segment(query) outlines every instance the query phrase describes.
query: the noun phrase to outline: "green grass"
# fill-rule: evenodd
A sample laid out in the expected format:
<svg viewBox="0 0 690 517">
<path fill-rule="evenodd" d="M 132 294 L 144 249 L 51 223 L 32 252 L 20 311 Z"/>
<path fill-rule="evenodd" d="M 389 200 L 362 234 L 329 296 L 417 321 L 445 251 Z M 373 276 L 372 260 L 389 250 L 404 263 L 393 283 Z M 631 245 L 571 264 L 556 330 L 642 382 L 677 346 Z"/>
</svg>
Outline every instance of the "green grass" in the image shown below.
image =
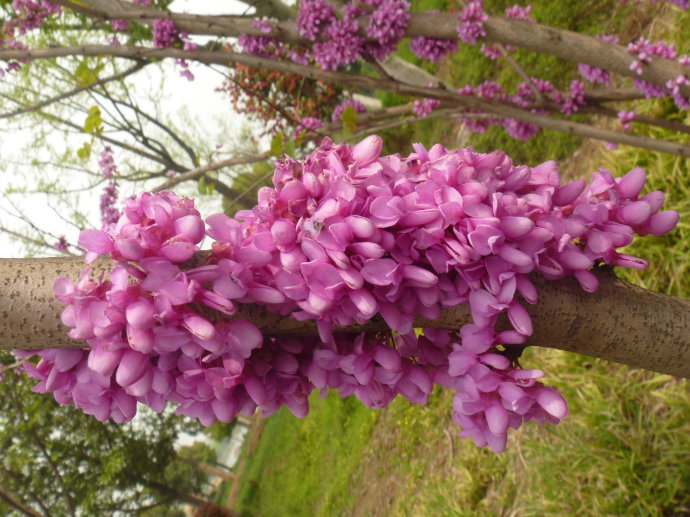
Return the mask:
<svg viewBox="0 0 690 517">
<path fill-rule="evenodd" d="M 320 398 L 316 392 L 310 399 L 312 413 L 303 420 L 298 420 L 284 408 L 266 422 L 260 444 L 251 456 L 241 479 L 240 506 L 247 515 L 310 517 L 338 515 L 354 503 L 349 497 L 348 488 L 354 476 L 362 453 L 377 419 L 377 414 L 367 409 L 352 397 L 343 399 L 331 392 L 327 398 Z"/>
</svg>

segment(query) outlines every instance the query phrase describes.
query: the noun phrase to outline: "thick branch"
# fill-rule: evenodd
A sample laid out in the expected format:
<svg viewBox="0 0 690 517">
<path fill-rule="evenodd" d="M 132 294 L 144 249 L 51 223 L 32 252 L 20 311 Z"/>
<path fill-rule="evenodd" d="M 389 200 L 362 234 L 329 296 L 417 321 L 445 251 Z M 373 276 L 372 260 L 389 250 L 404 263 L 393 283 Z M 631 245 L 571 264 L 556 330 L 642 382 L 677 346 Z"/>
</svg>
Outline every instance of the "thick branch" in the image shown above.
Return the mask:
<svg viewBox="0 0 690 517">
<path fill-rule="evenodd" d="M 490 16 L 484 26 L 486 33 L 484 40 L 547 54 L 578 63 L 584 63 L 625 76 L 637 78 L 665 87 L 667 82 L 685 74 L 688 70 L 676 62 L 665 58 L 653 57 L 649 63 L 645 64 L 641 76 L 629 68 L 635 57 L 623 46 L 598 40 L 594 37 L 536 23 L 499 16 Z M 121 18 L 150 23 L 156 18 L 171 18 L 179 30 L 192 34 L 201 34 L 223 36 L 239 36 L 243 34 L 265 35 L 260 29 L 251 25 L 252 19 L 239 19 L 230 17 L 204 16 L 162 11 L 151 7 L 123 8 L 129 4 L 116 1 L 91 0 L 84 2 L 110 18 Z M 457 29 L 458 19 L 456 13 L 412 13 L 406 32 L 407 37 L 426 36 L 443 39 L 458 39 Z M 273 24 L 274 30 L 270 35 L 285 42 L 305 44 L 310 42 L 299 36 L 293 21 L 286 21 Z M 683 86 L 680 90 L 690 98 L 690 86 Z"/>
<path fill-rule="evenodd" d="M 534 321 L 534 332 L 529 341 L 530 345 L 562 349 L 682 377 L 690 377 L 690 301 L 652 292 L 629 284 L 612 275 L 596 271 L 601 287 L 597 293 L 589 294 L 583 291 L 574 279 L 547 281 L 537 276 L 533 278 L 540 294 L 540 302 L 527 308 Z M 64 275 L 76 280 L 83 266 L 80 260 L 72 258 L 50 258 L 46 259 L 0 259 L 0 281 L 4 295 L 0 301 L 0 333 L 3 337 L 1 348 L 33 349 L 51 347 L 77 347 L 85 344 L 68 338 L 59 316 L 64 307 L 53 296 L 51 288 L 55 278 Z M 314 321 L 301 322 L 268 312 L 261 305 L 242 306 L 235 317 L 252 321 L 267 335 L 316 335 Z M 444 310 L 437 320 L 416 319 L 415 326 L 454 329 L 472 321 L 467 304 Z M 387 327 L 381 318 L 375 318 L 364 326 L 352 326 L 346 330 L 378 330 Z M 104 259 L 95 263 L 93 277 L 109 269 L 113 264 Z"/>
</svg>

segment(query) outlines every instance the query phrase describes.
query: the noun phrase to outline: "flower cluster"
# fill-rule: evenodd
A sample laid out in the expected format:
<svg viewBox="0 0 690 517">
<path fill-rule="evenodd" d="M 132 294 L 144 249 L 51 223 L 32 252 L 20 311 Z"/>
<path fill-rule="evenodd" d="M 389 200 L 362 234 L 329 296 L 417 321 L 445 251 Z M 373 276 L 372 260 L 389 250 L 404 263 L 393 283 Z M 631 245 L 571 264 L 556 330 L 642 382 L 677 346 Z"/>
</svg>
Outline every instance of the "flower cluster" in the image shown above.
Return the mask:
<svg viewBox="0 0 690 517">
<path fill-rule="evenodd" d="M 434 99 L 425 98 L 421 100 L 415 100 L 413 103 L 413 107 L 415 114 L 421 117 L 427 116 L 431 114 L 433 110 L 441 106 L 441 101 Z"/>
<path fill-rule="evenodd" d="M 578 80 L 571 81 L 569 94 L 565 97 L 561 108 L 561 112 L 570 115 L 578 111 L 581 107 L 585 105 L 585 86 L 583 82 Z"/>
<path fill-rule="evenodd" d="M 449 54 L 458 50 L 457 41 L 453 40 L 447 40 L 418 36 L 420 37 L 411 38 L 409 48 L 416 56 L 422 59 L 427 59 L 435 63 L 439 61 Z M 426 12 L 434 13 L 439 11 L 433 10 Z"/>
<path fill-rule="evenodd" d="M 550 82 L 531 78 L 531 85 L 525 82 L 518 84 L 515 94 L 509 95 L 494 81 L 485 81 L 476 88 L 467 85 L 457 90 L 460 95 L 474 95 L 486 99 L 495 99 L 510 103 L 523 108 L 527 108 L 536 101 L 532 88 L 534 88 L 549 99 L 560 104 L 563 102 L 563 98 Z M 506 131 L 511 137 L 522 140 L 527 140 L 536 134 L 539 130 L 538 126 L 508 118 L 498 118 L 483 116 L 475 110 L 468 110 L 464 113 L 472 116 L 458 117 L 458 121 L 462 122 L 469 131 L 483 133 L 492 125 L 502 125 Z M 543 110 L 531 109 L 534 113 L 543 113 Z"/>
<path fill-rule="evenodd" d="M 21 0 L 12 0 L 12 6 L 17 16 L 11 20 L 10 27 L 16 30 L 20 36 L 31 30 L 36 29 L 42 26 L 47 18 L 61 13 L 61 8 L 60 6 L 47 1 Z M 4 28 L 8 28 L 6 24 Z"/>
<path fill-rule="evenodd" d="M 101 176 L 109 181 L 106 185 L 100 198 L 100 211 L 103 228 L 107 228 L 118 220 L 120 213 L 115 207 L 118 197 L 118 191 L 116 182 L 114 176 L 117 170 L 114 160 L 112 148 L 107 145 L 104 150 L 100 153 L 98 163 L 101 170 Z"/>
<path fill-rule="evenodd" d="M 643 65 L 649 62 L 653 56 L 657 56 L 675 61 L 679 57 L 673 44 L 668 45 L 662 42 L 652 43 L 644 38 L 640 38 L 634 42 L 628 43 L 627 50 L 637 58 L 631 63 L 630 69 L 641 75 L 643 71 Z M 681 109 L 688 109 L 690 102 L 680 91 L 680 87 L 688 84 L 688 78 L 681 74 L 676 80 L 667 81 L 666 88 L 640 79 L 633 79 L 633 85 L 648 98 L 663 97 L 667 96 L 670 91 L 676 105 Z M 678 60 L 682 65 L 684 61 L 684 56 Z"/>
<path fill-rule="evenodd" d="M 421 100 L 415 100 L 413 103 L 413 110 L 418 116 L 423 117 L 430 115 L 434 109 L 439 108 L 442 104 L 440 100 L 426 98 Z M 432 82 L 426 85 L 429 88 L 433 88 L 439 86 Z"/>
<path fill-rule="evenodd" d="M 315 117 L 304 117 L 300 119 L 299 123 L 296 127 L 294 133 L 296 139 L 302 132 L 307 131 L 315 131 L 324 126 L 323 121 Z"/>
<path fill-rule="evenodd" d="M 625 131 L 629 131 L 633 129 L 633 126 L 629 123 L 634 120 L 637 114 L 634 110 L 628 111 L 623 111 L 618 112 L 617 116 L 621 124 L 621 128 Z"/>
<path fill-rule="evenodd" d="M 463 9 L 458 17 L 460 21 L 457 30 L 459 39 L 464 42 L 475 45 L 478 39 L 486 35 L 483 25 L 488 19 L 488 15 L 484 11 L 483 0 L 470 0 Z"/>
<path fill-rule="evenodd" d="M 516 19 L 532 22 L 536 21 L 530 16 L 532 8 L 530 4 L 524 7 L 524 8 L 517 4 L 513 6 L 505 9 L 506 17 Z M 499 45 L 483 43 L 480 48 L 483 54 L 490 59 L 498 59 L 502 57 L 503 53 Z M 510 51 L 516 48 L 506 44 L 505 50 Z"/>
<path fill-rule="evenodd" d="M 368 2 L 376 7 L 369 17 L 369 21 L 366 30 L 368 36 L 376 41 L 376 43 L 369 43 L 364 45 L 364 51 L 376 59 L 382 60 L 396 50 L 398 44 L 403 38 L 409 19 L 410 3 L 404 0 L 377 0 L 374 2 Z"/>
<path fill-rule="evenodd" d="M 578 64 L 578 72 L 590 83 L 601 83 L 605 85 L 610 85 L 610 74 L 607 70 L 582 63 Z M 619 40 L 616 36 L 610 35 L 598 35 L 597 38 L 602 41 L 610 43 L 618 44 Z"/>
<path fill-rule="evenodd" d="M 120 220 L 106 231 L 84 230 L 79 238 L 90 262 L 104 252 L 117 262 L 107 279 L 90 280 L 88 268 L 76 283 L 61 277 L 53 290 L 67 307 L 61 316 L 72 338 L 87 340 L 89 349 L 42 350 L 40 363 L 25 368 L 39 382 L 34 391 L 51 392 L 61 404 L 72 404 L 102 420 L 124 421 L 134 417 L 137 401 L 160 411 L 168 401 L 178 404 L 178 412 L 198 419 L 205 425 L 253 412 L 258 406 L 268 415 L 284 405 L 300 418 L 308 412 L 308 394 L 314 389 L 336 388 L 343 396 L 353 394 L 368 407 L 383 407 L 399 394 L 416 403 L 425 403 L 435 383 L 454 389 L 453 417 L 476 444 L 500 451 L 506 446 L 507 430 L 528 421 L 556 423 L 568 413 L 566 403 L 554 389 L 540 384 L 541 370 L 523 370 L 513 360 L 532 330 L 532 321 L 523 303 L 537 303 L 538 294 L 528 275 L 535 271 L 552 280 L 573 274 L 587 292 L 597 290 L 597 278 L 590 270 L 596 261 L 641 269 L 645 262 L 615 250 L 632 242 L 633 232 L 661 234 L 672 230 L 679 216 L 674 211 L 659 212 L 664 196 L 657 191 L 640 197 L 646 174 L 638 168 L 618 180 L 602 168 L 587 188 L 583 179 L 562 185 L 553 161 L 532 168 L 514 165 L 502 151 L 482 155 L 471 150 L 415 145 L 411 156 L 380 156 L 382 140 L 374 135 L 351 147 L 326 140 L 301 163 L 287 157 L 275 165 L 274 188 L 262 188 L 257 205 L 234 216 L 215 214 L 202 221 L 192 202 L 167 192 L 127 200 Z M 319 337 L 292 338 L 264 336 L 252 322 L 217 317 L 234 315 L 238 303 L 262 304 L 271 312 L 301 320 L 316 320 Z M 456 330 L 414 329 L 416 316 L 436 320 L 443 309 L 468 303 L 473 321 Z M 336 333 L 335 327 L 366 323 L 379 314 L 391 330 L 366 334 Z M 207 255 L 195 254 L 205 234 L 215 241 Z M 500 331 L 495 328 L 500 314 L 505 314 L 512 327 Z"/>
<path fill-rule="evenodd" d="M 197 49 L 197 45 L 190 40 L 188 34 L 179 31 L 172 20 L 166 18 L 162 19 L 153 19 L 153 43 L 156 48 L 168 48 L 180 45 L 185 51 L 192 51 Z M 180 68 L 180 75 L 186 78 L 190 81 L 194 80 L 194 76 L 190 69 L 186 59 L 177 58 L 175 62 Z"/>
<path fill-rule="evenodd" d="M 331 116 L 331 120 L 335 122 L 336 121 L 340 120 L 341 117 L 346 108 L 350 107 L 350 108 L 354 109 L 356 113 L 366 113 L 367 109 L 362 103 L 355 99 L 347 99 L 335 107 Z"/>
<path fill-rule="evenodd" d="M 13 0 L 12 7 L 15 12 L 13 17 L 6 21 L 0 22 L 0 48 L 19 49 L 26 50 L 27 46 L 17 39 L 30 31 L 41 27 L 49 17 L 58 16 L 61 12 L 61 7 L 46 1 L 22 0 Z M 25 60 L 11 60 L 6 62 L 4 67 L 0 66 L 0 78 L 4 77 L 5 74 L 14 72 L 21 68 L 21 63 Z"/>
</svg>

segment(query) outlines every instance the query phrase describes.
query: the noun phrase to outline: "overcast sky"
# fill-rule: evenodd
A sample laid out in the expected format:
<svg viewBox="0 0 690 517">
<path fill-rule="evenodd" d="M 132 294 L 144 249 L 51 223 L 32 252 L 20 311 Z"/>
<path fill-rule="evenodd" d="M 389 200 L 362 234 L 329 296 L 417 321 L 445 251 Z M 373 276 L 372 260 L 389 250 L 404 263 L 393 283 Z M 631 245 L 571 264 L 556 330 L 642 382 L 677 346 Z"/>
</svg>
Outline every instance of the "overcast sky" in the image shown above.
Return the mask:
<svg viewBox="0 0 690 517">
<path fill-rule="evenodd" d="M 152 85 L 162 84 L 163 106 L 174 107 L 175 111 L 187 111 L 193 119 L 193 123 L 202 133 L 206 127 L 210 138 L 218 144 L 231 141 L 244 122 L 243 118 L 232 111 L 229 96 L 213 90 L 222 84 L 222 76 L 207 67 L 191 63 L 191 69 L 196 79 L 192 82 L 180 76 L 172 62 L 166 62 L 161 66 L 150 66 L 141 72 L 146 78 L 136 81 L 140 88 L 148 89 Z M 59 235 L 65 234 L 70 242 L 76 242 L 78 231 L 65 223 L 48 206 L 48 195 L 33 194 L 29 196 L 12 195 L 12 199 L 42 228 Z M 176 0 L 171 8 L 176 11 L 186 11 L 203 14 L 242 13 L 247 5 L 235 1 L 221 0 Z M 5 160 L 25 160 L 26 156 L 17 156 L 17 150 L 24 148 L 31 139 L 31 131 L 19 131 L 9 135 L 2 135 L 0 142 L 0 156 Z M 82 198 L 79 210 L 89 214 L 89 220 L 95 225 L 99 224 L 98 209 L 100 190 L 95 188 L 89 195 Z M 12 241 L 5 234 L 0 234 L 0 257 L 22 257 L 25 253 L 23 245 Z M 206 199 L 200 208 L 204 216 L 219 210 L 219 195 L 212 200 Z M 22 177 L 0 174 L 0 192 L 4 192 L 8 185 L 22 183 Z M 11 228 L 22 229 L 22 222 L 10 219 L 5 213 L 0 213 L 0 224 Z M 229 128 L 229 135 L 218 135 L 219 119 Z M 0 202 L 3 206 L 8 207 L 8 199 L 2 196 Z M 101 150 L 95 147 L 95 155 Z M 41 254 L 50 255 L 47 250 Z"/>
</svg>

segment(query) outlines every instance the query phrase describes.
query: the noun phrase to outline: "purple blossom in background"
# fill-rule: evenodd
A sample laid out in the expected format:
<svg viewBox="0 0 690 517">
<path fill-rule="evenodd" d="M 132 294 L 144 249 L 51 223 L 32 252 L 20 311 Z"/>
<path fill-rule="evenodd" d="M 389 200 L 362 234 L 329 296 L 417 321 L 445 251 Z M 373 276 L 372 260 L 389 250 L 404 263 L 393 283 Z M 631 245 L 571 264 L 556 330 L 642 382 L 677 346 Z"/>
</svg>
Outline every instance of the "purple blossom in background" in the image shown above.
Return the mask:
<svg viewBox="0 0 690 517">
<path fill-rule="evenodd" d="M 531 5 L 528 5 L 523 8 L 517 4 L 513 6 L 505 9 L 505 13 L 508 18 L 518 19 L 526 21 L 534 22 L 535 20 L 529 16 L 532 9 Z M 487 58 L 495 60 L 499 59 L 503 57 L 503 53 L 498 45 L 494 44 L 489 44 L 483 43 L 480 48 L 482 52 Z M 505 49 L 507 51 L 511 51 L 516 48 L 506 44 Z"/>
<path fill-rule="evenodd" d="M 335 107 L 331 117 L 331 120 L 335 122 L 340 120 L 340 118 L 347 107 L 350 107 L 354 109 L 356 113 L 366 113 L 367 109 L 362 103 L 354 99 L 347 99 Z"/>
<path fill-rule="evenodd" d="M 572 80 L 570 86 L 570 90 L 569 95 L 563 101 L 561 112 L 570 115 L 580 110 L 578 109 L 585 105 L 585 86 L 582 81 Z"/>
<path fill-rule="evenodd" d="M 179 32 L 172 21 L 168 19 L 154 19 L 153 24 L 153 43 L 156 48 L 169 48 L 174 46 L 180 44 L 185 51 L 192 51 L 197 49 L 197 45 L 189 40 L 189 34 Z M 186 78 L 190 81 L 194 80 L 194 74 L 189 70 L 189 65 L 186 59 L 176 58 L 175 62 L 180 68 L 180 75 Z"/>
<path fill-rule="evenodd" d="M 111 224 L 116 223 L 121 213 L 115 208 L 118 201 L 118 191 L 116 182 L 114 176 L 117 170 L 114 160 L 112 148 L 106 146 L 99 156 L 99 165 L 102 177 L 109 180 L 102 192 L 99 205 L 103 230 L 107 229 Z"/>
<path fill-rule="evenodd" d="M 374 39 L 378 43 L 365 45 L 366 51 L 372 55 L 375 59 L 382 60 L 395 50 L 398 42 L 402 39 L 409 20 L 410 3 L 403 0 L 382 0 L 368 17 L 369 21 L 366 30 L 368 36 Z"/>
<path fill-rule="evenodd" d="M 684 75 L 680 75 L 674 80 L 669 80 L 666 84 L 666 86 L 671 93 L 673 99 L 675 104 L 681 109 L 686 110 L 690 109 L 690 100 L 680 92 L 680 86 L 690 86 L 690 80 Z"/>
<path fill-rule="evenodd" d="M 335 15 L 335 11 L 333 7 L 324 0 L 303 0 L 299 2 L 299 10 L 296 22 L 297 30 L 300 35 L 309 39 L 315 41 L 321 33 L 324 27 L 334 19 Z"/>
<path fill-rule="evenodd" d="M 504 56 L 501 50 L 497 45 L 483 43 L 480 48 L 482 52 L 487 58 L 495 60 L 499 59 Z"/>
<path fill-rule="evenodd" d="M 593 84 L 596 83 L 601 83 L 606 85 L 610 85 L 610 73 L 606 70 L 588 65 L 588 64 L 581 63 L 577 65 L 579 73 L 589 82 Z M 619 43 L 619 39 L 615 36 L 611 35 L 597 35 L 596 37 L 602 41 L 617 44 Z"/>
<path fill-rule="evenodd" d="M 625 131 L 629 131 L 633 129 L 633 126 L 629 123 L 634 120 L 637 114 L 634 110 L 630 111 L 619 111 L 617 115 L 619 120 L 621 124 L 621 128 Z"/>
<path fill-rule="evenodd" d="M 5 30 L 9 28 L 12 31 L 17 30 L 18 35 L 22 35 L 31 30 L 41 27 L 45 22 L 48 17 L 61 14 L 61 7 L 50 2 L 45 1 L 23 0 L 12 0 L 12 7 L 18 16 L 6 23 L 3 28 Z"/>
<path fill-rule="evenodd" d="M 463 9 L 459 16 L 460 23 L 457 28 L 459 39 L 464 42 L 474 45 L 477 43 L 477 39 L 485 36 L 485 31 L 483 25 L 488 19 L 488 15 L 484 12 L 483 5 L 483 0 L 470 0 Z"/>
<path fill-rule="evenodd" d="M 66 236 L 62 235 L 61 234 L 58 241 L 53 244 L 54 248 L 59 251 L 67 251 L 69 247 L 69 245 L 67 241 Z"/>
<path fill-rule="evenodd" d="M 419 37 L 411 38 L 409 48 L 416 56 L 422 59 L 428 59 L 435 63 L 439 61 L 448 54 L 458 50 L 457 41 L 432 38 L 420 36 Z M 438 13 L 438 10 L 431 10 L 426 13 Z"/>
<path fill-rule="evenodd" d="M 424 36 L 419 37 L 411 38 L 409 48 L 416 56 L 422 59 L 427 59 L 435 63 L 439 61 L 449 54 L 458 50 L 457 41 L 453 40 L 446 40 L 433 38 L 429 38 Z"/>
<path fill-rule="evenodd" d="M 179 39 L 179 32 L 172 20 L 166 18 L 164 19 L 154 19 L 153 24 L 153 43 L 156 48 L 165 48 L 172 47 Z"/>
<path fill-rule="evenodd" d="M 413 108 L 416 114 L 421 117 L 429 115 L 435 109 L 441 106 L 441 101 L 434 99 L 430 99 L 426 98 L 421 100 L 415 100 L 413 103 Z"/>
<path fill-rule="evenodd" d="M 299 124 L 295 127 L 294 134 L 296 138 L 304 131 L 315 131 L 323 127 L 324 123 L 320 119 L 313 117 L 305 117 L 300 119 Z"/>
<path fill-rule="evenodd" d="M 357 35 L 357 23 L 355 19 L 344 15 L 343 20 L 334 20 L 329 26 L 326 31 L 327 40 L 313 43 L 313 56 L 315 61 L 323 70 L 335 70 L 342 66 L 346 66 L 354 62 L 360 57 L 362 50 L 363 39 Z"/>
<path fill-rule="evenodd" d="M 517 4 L 513 6 L 505 9 L 506 16 L 510 18 L 534 22 L 535 21 L 530 15 L 532 10 L 532 6 L 530 5 L 523 7 Z"/>
<path fill-rule="evenodd" d="M 128 30 L 130 25 L 128 20 L 116 19 L 114 19 L 110 21 L 112 29 L 115 31 L 124 31 Z"/>
<path fill-rule="evenodd" d="M 640 38 L 634 42 L 628 43 L 627 50 L 637 58 L 631 63 L 630 68 L 638 74 L 642 74 L 643 68 L 643 64 L 649 62 L 653 56 L 657 56 L 673 60 L 678 58 L 677 52 L 673 44 L 666 44 L 662 42 L 652 43 L 644 38 Z M 666 88 L 654 84 L 640 79 L 633 79 L 633 85 L 648 98 L 661 98 L 667 96 L 670 90 L 676 104 L 682 109 L 687 109 L 688 103 L 687 99 L 680 93 L 678 87 L 683 84 L 682 81 L 674 86 L 674 82 L 667 83 Z"/>
</svg>

